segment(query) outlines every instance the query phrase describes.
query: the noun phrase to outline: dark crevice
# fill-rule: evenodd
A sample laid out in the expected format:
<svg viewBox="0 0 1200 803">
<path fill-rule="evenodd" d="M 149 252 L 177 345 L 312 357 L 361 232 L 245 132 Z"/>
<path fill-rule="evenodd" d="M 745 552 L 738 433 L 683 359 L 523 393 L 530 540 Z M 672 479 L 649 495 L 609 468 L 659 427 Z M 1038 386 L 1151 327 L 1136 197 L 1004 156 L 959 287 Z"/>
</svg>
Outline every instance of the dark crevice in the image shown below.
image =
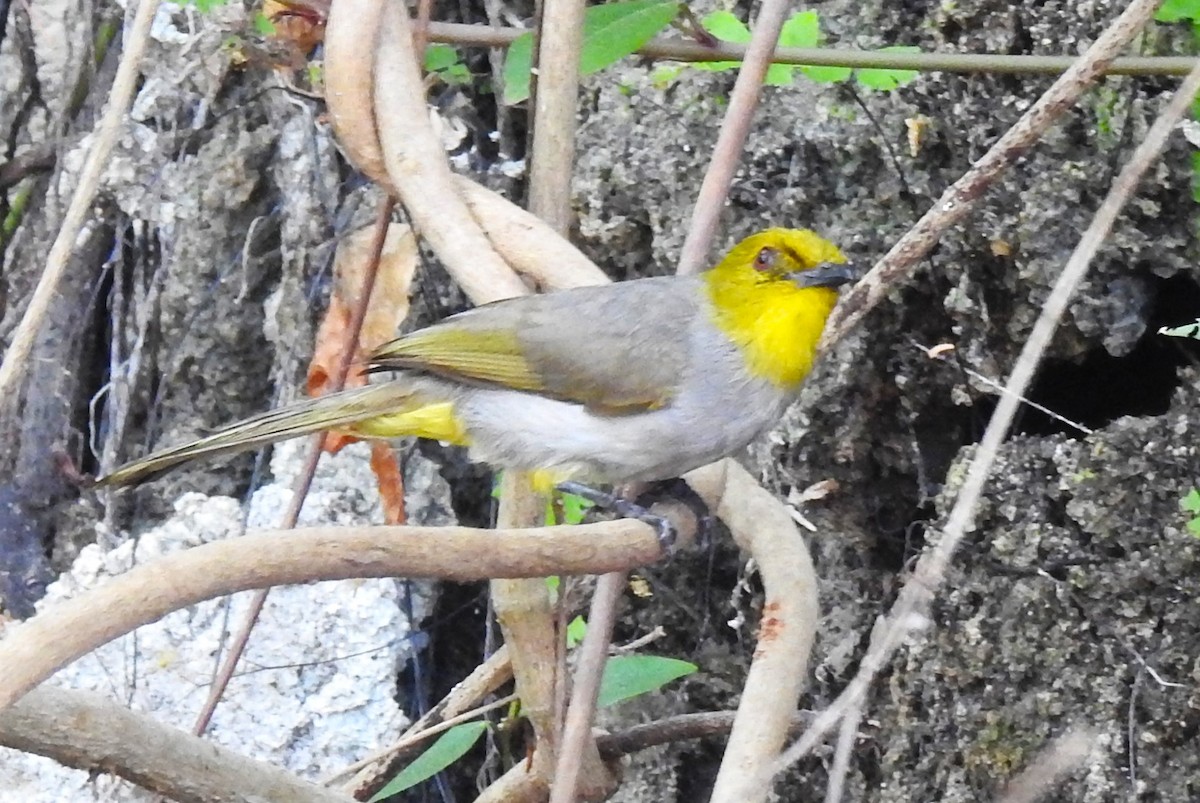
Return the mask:
<svg viewBox="0 0 1200 803">
<path fill-rule="evenodd" d="M 1200 342 L 1157 335 L 1159 327 L 1185 324 L 1200 318 L 1200 287 L 1189 277 L 1181 275 L 1157 281 L 1157 297 L 1144 335 L 1129 354 L 1115 358 L 1099 345 L 1080 360 L 1049 360 L 1044 364 L 1028 394 L 1029 399 L 1072 421 L 1093 429 L 1100 428 L 1123 416 L 1152 416 L 1165 414 L 1179 384 L 1178 371 L 1183 366 L 1200 362 Z M 1042 436 L 1060 433 L 1079 435 L 1078 430 L 1035 409 L 1024 406 L 1014 429 L 1014 434 Z"/>
</svg>

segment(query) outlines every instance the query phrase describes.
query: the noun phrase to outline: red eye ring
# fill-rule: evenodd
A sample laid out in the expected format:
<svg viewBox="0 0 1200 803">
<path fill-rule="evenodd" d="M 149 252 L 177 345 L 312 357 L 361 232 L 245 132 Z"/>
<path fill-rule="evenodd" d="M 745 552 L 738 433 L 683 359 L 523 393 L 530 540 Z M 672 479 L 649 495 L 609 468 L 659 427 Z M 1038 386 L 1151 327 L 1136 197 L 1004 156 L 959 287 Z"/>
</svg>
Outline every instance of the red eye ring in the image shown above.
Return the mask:
<svg viewBox="0 0 1200 803">
<path fill-rule="evenodd" d="M 755 267 L 759 270 L 765 270 L 770 269 L 774 265 L 776 254 L 775 249 L 768 247 L 764 247 L 758 253 L 755 258 Z"/>
</svg>

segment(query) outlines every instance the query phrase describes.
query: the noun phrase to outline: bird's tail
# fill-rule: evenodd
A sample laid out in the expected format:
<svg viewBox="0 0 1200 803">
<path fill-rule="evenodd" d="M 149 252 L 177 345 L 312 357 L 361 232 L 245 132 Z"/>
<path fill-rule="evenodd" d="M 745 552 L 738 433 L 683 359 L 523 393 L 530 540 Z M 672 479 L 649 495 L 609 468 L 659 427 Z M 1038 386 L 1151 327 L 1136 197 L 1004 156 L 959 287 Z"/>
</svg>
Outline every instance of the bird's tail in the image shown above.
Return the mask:
<svg viewBox="0 0 1200 803">
<path fill-rule="evenodd" d="M 427 406 L 427 402 L 406 383 L 391 381 L 348 390 L 294 403 L 230 425 L 198 440 L 161 450 L 119 467 L 94 482 L 98 486 L 118 486 L 144 482 L 192 458 L 236 453 L 271 443 L 325 430 L 342 429 L 355 430 L 354 425 L 381 417 L 396 417 Z M 411 433 L 403 431 L 384 433 L 364 431 L 365 435 L 402 435 Z"/>
</svg>

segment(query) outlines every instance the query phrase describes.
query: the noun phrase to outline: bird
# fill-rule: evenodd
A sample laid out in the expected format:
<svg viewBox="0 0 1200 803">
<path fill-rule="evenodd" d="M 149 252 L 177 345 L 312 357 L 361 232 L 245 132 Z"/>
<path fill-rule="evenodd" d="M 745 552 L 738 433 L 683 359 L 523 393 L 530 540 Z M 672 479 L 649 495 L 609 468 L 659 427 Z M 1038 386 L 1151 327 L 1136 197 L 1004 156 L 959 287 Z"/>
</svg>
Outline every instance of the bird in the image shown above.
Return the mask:
<svg viewBox="0 0 1200 803">
<path fill-rule="evenodd" d="M 497 468 L 529 472 L 540 489 L 669 480 L 742 449 L 778 420 L 797 395 L 815 360 L 817 345 L 842 285 L 855 281 L 859 272 L 834 244 L 809 229 L 769 228 L 740 240 L 715 266 L 697 274 L 642 278 L 497 301 L 460 313 L 381 345 L 366 360 L 369 373 L 393 372 L 390 379 L 293 403 L 227 426 L 197 440 L 167 447 L 121 466 L 94 481 L 99 487 L 138 484 L 194 458 L 227 454 L 318 431 L 333 430 L 368 439 L 429 438 L 466 447 L 470 459 Z"/>
</svg>

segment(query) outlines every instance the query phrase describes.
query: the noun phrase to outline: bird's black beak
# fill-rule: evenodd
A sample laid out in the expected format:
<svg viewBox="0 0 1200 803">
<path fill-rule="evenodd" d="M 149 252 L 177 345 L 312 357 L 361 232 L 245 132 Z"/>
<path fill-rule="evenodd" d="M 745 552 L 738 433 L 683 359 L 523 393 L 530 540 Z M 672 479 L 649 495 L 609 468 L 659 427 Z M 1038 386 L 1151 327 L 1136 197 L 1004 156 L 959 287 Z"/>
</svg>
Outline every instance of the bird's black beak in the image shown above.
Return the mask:
<svg viewBox="0 0 1200 803">
<path fill-rule="evenodd" d="M 820 264 L 809 270 L 799 271 L 789 274 L 789 278 L 801 288 L 820 287 L 833 288 L 857 281 L 863 274 L 862 269 L 852 263 L 826 263 Z"/>
</svg>

